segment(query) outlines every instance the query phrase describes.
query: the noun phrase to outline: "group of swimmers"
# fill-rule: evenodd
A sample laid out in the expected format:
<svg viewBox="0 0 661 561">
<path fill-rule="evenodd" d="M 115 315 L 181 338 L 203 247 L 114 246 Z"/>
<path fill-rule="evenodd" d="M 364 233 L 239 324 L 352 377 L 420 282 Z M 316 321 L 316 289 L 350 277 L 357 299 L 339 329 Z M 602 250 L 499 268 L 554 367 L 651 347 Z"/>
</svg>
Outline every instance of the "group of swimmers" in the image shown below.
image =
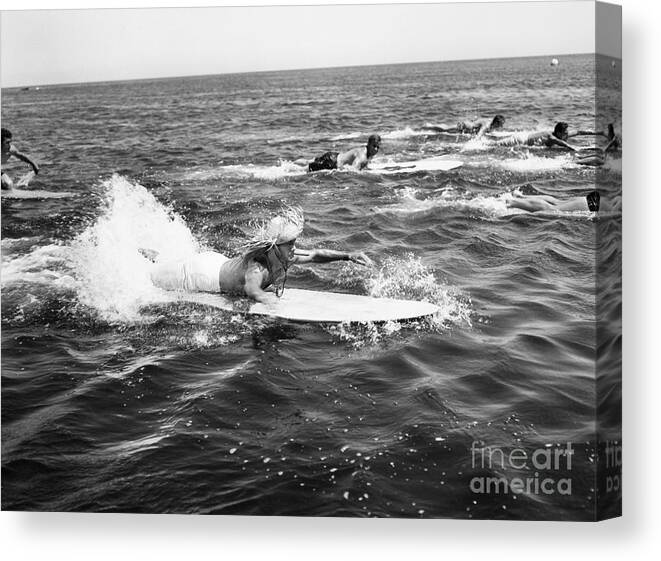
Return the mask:
<svg viewBox="0 0 661 561">
<path fill-rule="evenodd" d="M 423 129 L 432 133 L 451 134 L 468 134 L 478 138 L 482 138 L 492 146 L 540 146 L 548 148 L 558 148 L 579 154 L 576 162 L 582 165 L 593 166 L 603 165 L 606 154 L 619 152 L 621 148 L 621 137 L 616 134 L 612 123 L 608 124 L 606 131 L 570 130 L 567 122 L 557 122 L 552 130 L 525 132 L 517 132 L 503 136 L 489 135 L 503 128 L 505 121 L 504 115 L 497 114 L 492 118 L 482 118 L 471 121 L 462 121 L 454 125 L 425 125 Z M 567 200 L 562 200 L 546 195 L 521 195 L 517 193 L 507 202 L 508 206 L 534 212 L 550 210 L 598 212 L 601 202 L 601 197 L 597 191 L 592 191 L 584 197 L 577 197 Z M 373 133 L 368 139 L 366 146 L 354 148 L 343 152 L 326 152 L 307 164 L 310 172 L 346 168 L 358 170 L 365 169 L 372 158 L 380 151 L 381 139 L 379 135 Z M 569 143 L 569 139 L 578 136 L 605 136 L 608 142 L 604 148 L 589 147 L 580 148 Z"/>
<path fill-rule="evenodd" d="M 486 137 L 487 142 L 493 146 L 514 146 L 518 145 L 529 146 L 544 146 L 549 148 L 558 147 L 574 152 L 580 152 L 584 150 L 595 152 L 595 147 L 579 148 L 568 143 L 569 138 L 580 136 L 605 136 L 609 142 L 603 149 L 603 153 L 615 152 L 621 148 L 621 138 L 616 133 L 612 123 L 608 124 L 606 131 L 569 130 L 569 125 L 565 122 L 557 122 L 552 130 L 547 130 L 517 133 L 499 137 L 489 137 L 489 133 L 492 133 L 502 128 L 506 119 L 500 114 L 491 119 L 484 118 L 471 121 L 462 121 L 454 125 L 425 125 L 424 130 L 437 133 L 453 133 L 472 134 L 477 138 Z"/>
<path fill-rule="evenodd" d="M 295 207 L 286 207 L 280 214 L 258 229 L 237 257 L 231 258 L 214 251 L 201 252 L 187 259 L 172 261 L 160 261 L 156 252 L 144 249 L 143 254 L 151 263 L 150 276 L 155 286 L 167 290 L 219 292 L 245 296 L 268 306 L 275 306 L 284 290 L 289 268 L 294 264 L 346 261 L 369 267 L 374 263 L 362 252 L 346 252 L 324 249 L 303 250 L 295 246 L 303 230 L 304 220 L 302 211 Z M 493 140 L 493 144 L 503 146 L 541 144 L 548 147 L 559 146 L 573 151 L 577 149 L 566 142 L 569 137 L 583 134 L 608 136 L 608 144 L 604 151 L 620 149 L 621 142 L 610 124 L 606 133 L 580 131 L 570 134 L 566 123 L 558 123 L 553 131 L 514 135 Z M 308 171 L 314 171 L 350 167 L 357 170 L 364 169 L 380 149 L 381 137 L 374 133 L 369 137 L 365 146 L 351 149 L 344 152 L 327 152 L 308 163 Z M 541 210 L 584 210 L 597 211 L 600 205 L 599 192 L 593 191 L 586 196 L 564 201 L 547 195 L 514 196 L 508 206 L 535 212 Z M 434 126 L 434 132 L 457 132 L 473 134 L 481 137 L 504 126 L 504 119 L 500 114 L 492 119 L 482 119 L 471 122 L 463 122 L 453 127 Z M 12 144 L 12 132 L 2 128 L 2 165 L 13 156 L 31 165 L 35 173 L 39 172 L 38 166 L 26 155 L 18 151 Z M 2 176 L 2 189 L 12 188 L 12 179 L 3 171 Z"/>
<path fill-rule="evenodd" d="M 577 163 L 590 166 L 603 165 L 606 154 L 621 150 L 621 137 L 615 133 L 614 124 L 608 124 L 606 131 L 570 130 L 567 122 L 557 122 L 552 130 L 517 132 L 503 136 L 489 135 L 503 128 L 505 117 L 499 114 L 491 119 L 482 118 L 471 121 L 462 121 L 454 125 L 425 125 L 423 129 L 432 133 L 453 134 L 468 134 L 478 138 L 483 138 L 490 146 L 541 146 L 549 148 L 559 148 L 578 153 Z M 308 171 L 312 172 L 324 170 L 347 169 L 361 170 L 366 168 L 371 160 L 380 150 L 381 138 L 378 134 L 371 134 L 365 146 L 348 149 L 342 152 L 332 151 L 326 152 L 307 164 Z M 603 149 L 594 147 L 580 148 L 569 143 L 569 139 L 578 136 L 605 136 L 608 142 Z"/>
</svg>

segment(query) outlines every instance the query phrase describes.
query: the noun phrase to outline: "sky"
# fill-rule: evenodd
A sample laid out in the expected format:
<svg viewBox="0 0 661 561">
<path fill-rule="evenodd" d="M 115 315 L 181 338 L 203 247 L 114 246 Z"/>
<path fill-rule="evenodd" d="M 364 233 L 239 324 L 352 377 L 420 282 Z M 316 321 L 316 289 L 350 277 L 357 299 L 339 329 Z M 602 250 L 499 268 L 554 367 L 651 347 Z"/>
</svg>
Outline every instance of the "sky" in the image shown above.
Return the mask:
<svg viewBox="0 0 661 561">
<path fill-rule="evenodd" d="M 503 2 L 416 4 L 277 6 L 251 6 L 200 8 L 165 8 L 21 10 L 8 11 L 4 0 L 0 26 L 0 84 L 4 87 L 289 69 L 540 55 L 556 56 L 594 52 L 595 10 L 593 1 Z M 34 5 L 24 0 L 19 7 Z"/>
</svg>

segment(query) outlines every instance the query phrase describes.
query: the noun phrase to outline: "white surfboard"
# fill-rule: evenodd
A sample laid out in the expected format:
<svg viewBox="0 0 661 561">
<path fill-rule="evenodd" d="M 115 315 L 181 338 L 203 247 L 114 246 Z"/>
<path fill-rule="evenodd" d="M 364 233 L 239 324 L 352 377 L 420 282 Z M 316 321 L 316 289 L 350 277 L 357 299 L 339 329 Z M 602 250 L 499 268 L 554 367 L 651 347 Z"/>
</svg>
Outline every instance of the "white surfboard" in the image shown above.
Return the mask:
<svg viewBox="0 0 661 561">
<path fill-rule="evenodd" d="M 273 308 L 261 303 L 246 304 L 246 298 L 233 298 L 219 294 L 198 292 L 177 294 L 174 301 L 199 304 L 229 311 L 277 317 L 293 321 L 315 323 L 343 323 L 396 321 L 411 320 L 433 315 L 438 311 L 438 306 L 425 302 L 371 297 L 359 295 L 288 288 Z"/>
<path fill-rule="evenodd" d="M 75 196 L 75 193 L 63 191 L 53 192 L 43 190 L 31 189 L 24 190 L 22 189 L 8 189 L 6 190 L 2 190 L 1 194 L 2 198 L 31 199 L 44 199 L 65 198 Z"/>
<path fill-rule="evenodd" d="M 456 160 L 447 159 L 439 157 L 411 161 L 393 162 L 373 162 L 369 164 L 368 172 L 380 174 L 392 174 L 413 173 L 427 171 L 449 171 L 462 166 L 463 162 Z"/>
</svg>

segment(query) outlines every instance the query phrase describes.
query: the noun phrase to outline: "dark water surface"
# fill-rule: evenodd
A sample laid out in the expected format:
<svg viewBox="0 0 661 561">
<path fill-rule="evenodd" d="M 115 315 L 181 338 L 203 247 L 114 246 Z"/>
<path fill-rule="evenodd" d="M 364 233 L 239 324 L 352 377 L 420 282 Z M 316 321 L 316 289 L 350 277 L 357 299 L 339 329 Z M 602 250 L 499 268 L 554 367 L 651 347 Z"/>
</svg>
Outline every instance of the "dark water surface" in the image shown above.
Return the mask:
<svg viewBox="0 0 661 561">
<path fill-rule="evenodd" d="M 2 124 L 14 132 L 16 146 L 38 160 L 43 170 L 27 187 L 71 196 L 2 199 L 2 509 L 165 512 L 280 515 L 591 519 L 595 500 L 595 256 L 599 231 L 618 238 L 620 214 L 562 213 L 541 216 L 512 212 L 505 203 L 516 189 L 566 197 L 585 194 L 598 180 L 606 198 L 620 190 L 620 160 L 609 160 L 601 170 L 577 165 L 572 155 L 536 148 L 495 148 L 461 135 L 429 135 L 422 125 L 503 113 L 511 130 L 536 130 L 563 119 L 576 128 L 606 128 L 595 116 L 595 58 L 587 55 L 566 57 L 554 68 L 541 58 L 332 69 L 45 87 L 31 91 L 2 90 Z M 303 207 L 307 222 L 299 246 L 365 251 L 378 265 L 372 270 L 345 263 L 293 268 L 287 286 L 434 301 L 442 309 L 436 320 L 402 325 L 320 326 L 250 318 L 193 305 L 167 304 L 149 279 L 148 263 L 137 249 L 148 246 L 172 258 L 208 248 L 235 255 L 256 221 L 270 217 L 284 201 Z M 384 137 L 379 160 L 405 161 L 446 154 L 465 163 L 455 171 L 386 175 L 340 172 L 307 175 L 295 160 L 363 143 L 372 131 Z M 491 465 L 478 465 L 480 448 L 564 451 L 572 443 L 572 463 L 516 469 L 496 456 Z M 531 478 L 529 492 L 478 494 L 474 477 Z M 535 492 L 535 481 L 571 479 L 570 494 Z M 617 269 L 621 255 L 618 242 L 602 244 L 602 270 Z M 608 63 L 606 84 L 619 91 L 621 71 Z M 601 312 L 617 318 L 622 303 L 615 298 Z M 619 100 L 613 96 L 610 120 L 620 126 Z M 8 168 L 16 180 L 28 170 L 19 163 Z"/>
</svg>

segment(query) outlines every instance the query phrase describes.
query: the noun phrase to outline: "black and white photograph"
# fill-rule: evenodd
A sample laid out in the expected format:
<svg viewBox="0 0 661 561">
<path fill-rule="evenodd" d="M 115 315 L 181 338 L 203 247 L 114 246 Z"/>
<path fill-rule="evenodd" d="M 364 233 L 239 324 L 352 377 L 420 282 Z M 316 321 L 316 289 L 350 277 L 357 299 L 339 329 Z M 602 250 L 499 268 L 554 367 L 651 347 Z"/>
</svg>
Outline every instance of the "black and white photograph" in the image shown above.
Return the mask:
<svg viewBox="0 0 661 561">
<path fill-rule="evenodd" d="M 580 1 L 3 10 L 1 16 L 2 246 L 2 511 L 366 518 L 597 521 L 622 515 L 622 19 L 617 4 Z"/>
</svg>

